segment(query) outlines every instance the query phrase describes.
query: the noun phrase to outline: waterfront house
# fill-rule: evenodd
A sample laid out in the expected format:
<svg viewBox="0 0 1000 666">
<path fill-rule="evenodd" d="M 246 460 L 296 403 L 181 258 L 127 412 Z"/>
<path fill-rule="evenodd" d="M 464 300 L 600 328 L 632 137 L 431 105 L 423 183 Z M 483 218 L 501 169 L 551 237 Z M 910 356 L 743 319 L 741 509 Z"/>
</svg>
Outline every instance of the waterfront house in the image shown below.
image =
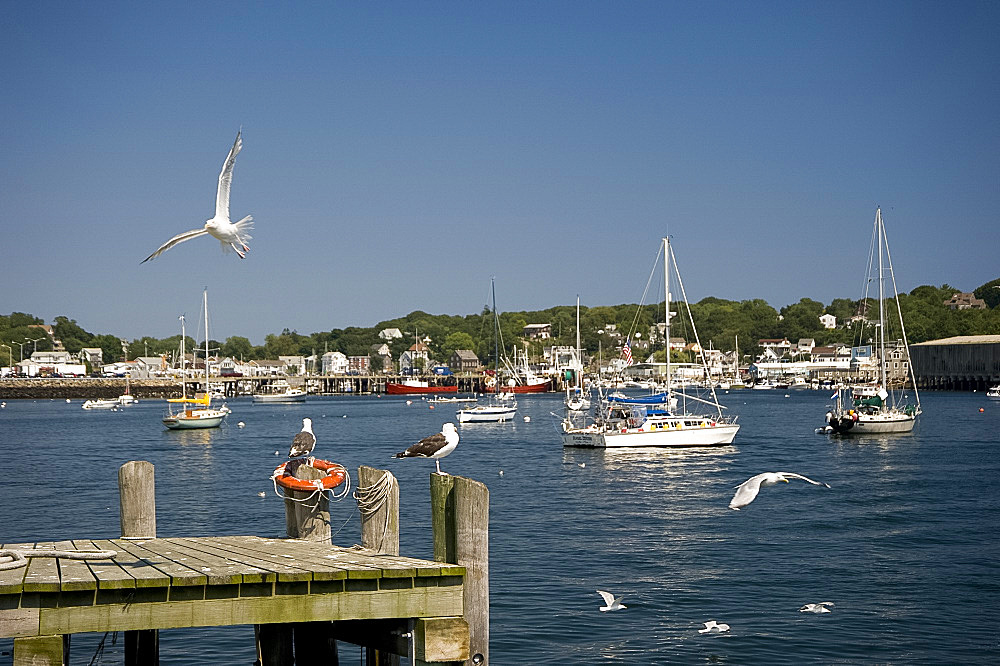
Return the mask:
<svg viewBox="0 0 1000 666">
<path fill-rule="evenodd" d="M 351 374 L 365 375 L 370 374 L 371 360 L 369 356 L 359 355 L 347 357 L 348 363 L 348 372 Z"/>
<path fill-rule="evenodd" d="M 987 305 L 983 299 L 976 298 L 973 293 L 956 293 L 949 299 L 944 301 L 944 305 L 951 310 L 957 310 L 978 309 L 983 310 L 987 309 Z"/>
<path fill-rule="evenodd" d="M 291 375 L 302 375 L 306 374 L 306 360 L 304 356 L 298 355 L 291 355 L 285 356 L 279 355 L 278 360 L 283 362 L 286 368 L 286 372 Z"/>
<path fill-rule="evenodd" d="M 522 330 L 522 336 L 530 340 L 543 340 L 551 338 L 551 324 L 547 323 L 535 323 L 525 325 Z"/>
<path fill-rule="evenodd" d="M 420 370 L 428 368 L 430 364 L 429 353 L 429 348 L 422 342 L 418 341 L 402 352 L 399 358 L 399 366 L 400 372 L 411 372 L 416 369 Z M 418 358 L 423 360 L 422 365 L 417 363 Z"/>
<path fill-rule="evenodd" d="M 400 339 L 403 337 L 403 333 L 397 328 L 386 328 L 379 331 L 378 337 L 383 340 L 390 342 L 396 339 Z"/>
<path fill-rule="evenodd" d="M 77 356 L 80 362 L 83 363 L 88 364 L 93 371 L 97 371 L 103 363 L 103 351 L 101 347 L 93 348 L 85 348 L 87 347 L 81 349 Z"/>
<path fill-rule="evenodd" d="M 827 329 L 832 329 L 836 328 L 836 316 L 826 313 L 818 317 L 822 326 Z"/>
<path fill-rule="evenodd" d="M 476 370 L 480 367 L 480 361 L 477 356 L 473 351 L 460 349 L 453 352 L 450 357 L 448 363 L 449 368 L 454 372 L 472 372 Z"/>
<path fill-rule="evenodd" d="M 349 361 L 347 356 L 341 352 L 337 351 L 328 351 L 322 355 L 321 362 L 322 374 L 327 375 L 333 375 L 346 374 L 349 368 Z"/>
</svg>

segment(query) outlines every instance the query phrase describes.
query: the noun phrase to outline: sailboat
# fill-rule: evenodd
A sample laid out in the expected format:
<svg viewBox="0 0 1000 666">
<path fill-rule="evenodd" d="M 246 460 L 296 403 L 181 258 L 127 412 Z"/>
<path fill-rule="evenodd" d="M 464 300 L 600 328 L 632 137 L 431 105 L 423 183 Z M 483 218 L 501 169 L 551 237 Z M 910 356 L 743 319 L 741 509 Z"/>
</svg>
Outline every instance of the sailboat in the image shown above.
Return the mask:
<svg viewBox="0 0 1000 666">
<path fill-rule="evenodd" d="M 513 393 L 501 392 L 499 377 L 499 320 L 496 307 L 494 282 L 491 278 L 491 286 L 495 332 L 494 372 L 492 388 L 493 392 L 487 404 L 477 404 L 471 407 L 461 409 L 457 411 L 457 419 L 460 423 L 479 422 L 502 422 L 512 419 L 516 413 L 517 403 Z"/>
<path fill-rule="evenodd" d="M 565 399 L 564 400 L 566 408 L 571 411 L 585 411 L 590 409 L 591 405 L 591 401 L 589 395 L 584 390 L 582 386 L 582 360 L 580 338 L 580 305 L 579 296 L 577 296 L 576 323 L 576 349 L 574 373 L 575 377 L 574 387 L 567 386 Z"/>
<path fill-rule="evenodd" d="M 224 404 L 218 408 L 212 408 L 209 390 L 209 349 L 207 288 L 203 295 L 205 326 L 205 370 L 204 391 L 191 398 L 186 397 L 186 374 L 184 370 L 184 350 L 185 338 L 184 315 L 180 317 L 182 331 L 180 353 L 182 369 L 182 397 L 177 399 L 168 399 L 168 414 L 161 420 L 168 429 L 203 429 L 219 427 L 223 420 L 232 411 Z"/>
<path fill-rule="evenodd" d="M 677 275 L 680 288 L 686 304 L 687 300 L 668 237 L 664 237 L 661 244 L 664 264 L 665 323 L 666 341 L 665 392 L 643 398 L 630 398 L 612 395 L 601 400 L 596 417 L 592 423 L 579 425 L 567 416 L 562 423 L 563 445 L 569 447 L 607 448 L 620 447 L 685 447 L 730 445 L 741 427 L 736 423 L 737 417 L 724 416 L 713 386 L 709 388 L 710 400 L 672 389 L 669 349 L 670 331 L 670 267 Z M 697 343 L 701 347 L 693 320 L 689 320 Z M 703 371 L 708 378 L 708 370 L 702 354 Z"/>
<path fill-rule="evenodd" d="M 909 351 L 887 239 L 879 208 L 876 208 L 867 276 L 862 302 L 867 302 L 869 286 L 874 279 L 878 284 L 879 319 L 875 333 L 874 350 L 877 355 L 878 375 L 874 384 L 838 390 L 834 409 L 827 412 L 826 419 L 833 432 L 844 435 L 855 435 L 911 432 L 921 411 L 919 397 Z M 887 322 L 885 295 L 885 285 L 887 277 L 891 284 L 898 317 L 900 337 L 893 352 L 887 344 L 886 335 L 887 323 L 895 324 L 897 319 Z M 898 357 L 900 351 L 905 352 L 905 357 L 901 359 L 907 371 L 903 377 L 889 375 L 889 354 L 895 353 Z M 914 403 L 909 403 L 901 391 L 906 379 L 910 380 L 913 389 Z M 857 350 L 862 353 L 851 355 L 856 358 L 870 349 L 860 346 L 868 321 L 860 326 Z"/>
</svg>

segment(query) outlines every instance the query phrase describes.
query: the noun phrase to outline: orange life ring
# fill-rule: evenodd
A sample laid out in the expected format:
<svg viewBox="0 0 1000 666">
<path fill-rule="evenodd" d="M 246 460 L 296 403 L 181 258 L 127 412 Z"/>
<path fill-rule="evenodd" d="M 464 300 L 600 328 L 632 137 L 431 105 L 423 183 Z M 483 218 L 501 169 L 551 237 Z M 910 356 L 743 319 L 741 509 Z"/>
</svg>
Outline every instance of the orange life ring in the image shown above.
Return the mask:
<svg viewBox="0 0 1000 666">
<path fill-rule="evenodd" d="M 316 459 L 311 464 L 307 461 L 302 462 L 326 473 L 322 479 L 311 480 L 299 479 L 286 471 L 287 461 L 276 468 L 272 476 L 276 484 L 286 489 L 308 492 L 316 490 L 323 491 L 333 489 L 346 481 L 346 469 L 338 463 Z"/>
</svg>

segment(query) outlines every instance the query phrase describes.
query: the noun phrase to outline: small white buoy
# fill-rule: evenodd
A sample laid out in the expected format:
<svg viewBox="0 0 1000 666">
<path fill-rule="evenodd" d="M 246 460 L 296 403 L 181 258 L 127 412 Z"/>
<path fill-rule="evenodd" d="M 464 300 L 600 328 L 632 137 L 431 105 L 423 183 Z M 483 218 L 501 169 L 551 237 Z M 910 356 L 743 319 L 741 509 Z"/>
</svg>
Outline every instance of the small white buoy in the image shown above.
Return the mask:
<svg viewBox="0 0 1000 666">
<path fill-rule="evenodd" d="M 276 450 L 274 453 L 275 456 L 279 456 L 280 454 L 280 452 Z"/>
<path fill-rule="evenodd" d="M 244 428 L 246 424 L 244 424 L 246 423 L 241 421 L 237 423 L 237 427 L 240 428 Z"/>
<path fill-rule="evenodd" d="M 504 472 L 501 468 L 498 473 L 498 474 L 501 478 L 504 474 Z"/>
<path fill-rule="evenodd" d="M 266 493 L 262 491 L 257 494 L 258 497 L 262 497 L 262 498 L 266 496 Z"/>
<path fill-rule="evenodd" d="M 412 405 L 412 400 L 406 400 L 406 405 Z"/>
<path fill-rule="evenodd" d="M 577 465 L 581 468 L 585 468 L 586 467 L 586 463 L 581 463 Z"/>
<path fill-rule="evenodd" d="M 526 423 L 530 422 L 530 416 L 524 416 L 524 422 Z"/>
<path fill-rule="evenodd" d="M 784 398 L 788 398 L 790 397 L 789 394 L 784 394 Z"/>
<path fill-rule="evenodd" d="M 71 401 L 68 397 L 66 400 L 66 403 L 71 403 Z"/>
<path fill-rule="evenodd" d="M 341 418 L 347 418 L 347 415 L 345 414 L 341 416 L 343 417 Z"/>
</svg>

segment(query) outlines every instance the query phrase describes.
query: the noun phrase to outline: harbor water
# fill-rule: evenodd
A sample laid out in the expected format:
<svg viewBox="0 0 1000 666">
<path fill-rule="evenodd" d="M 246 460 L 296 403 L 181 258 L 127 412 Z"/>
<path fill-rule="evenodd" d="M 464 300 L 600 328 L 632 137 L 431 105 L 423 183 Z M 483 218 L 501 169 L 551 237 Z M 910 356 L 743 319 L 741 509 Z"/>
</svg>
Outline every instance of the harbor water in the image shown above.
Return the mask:
<svg viewBox="0 0 1000 666">
<path fill-rule="evenodd" d="M 458 449 L 441 463 L 443 471 L 484 481 L 490 489 L 491 662 L 498 665 L 713 663 L 729 664 L 1000 663 L 1000 637 L 991 627 L 1000 611 L 1000 406 L 980 393 L 930 393 L 922 395 L 924 413 L 911 435 L 852 440 L 816 434 L 831 398 L 825 391 L 735 391 L 720 396 L 742 425 L 734 446 L 699 450 L 563 450 L 557 430 L 561 395 L 520 396 L 516 421 L 500 424 L 463 424 Z M 284 509 L 269 480 L 305 417 L 312 417 L 318 457 L 340 462 L 354 472 L 360 463 L 391 470 L 400 480 L 402 555 L 432 558 L 428 478 L 434 461 L 390 457 L 455 418 L 455 406 L 431 406 L 419 397 L 311 397 L 305 404 L 253 406 L 247 398 L 230 401 L 233 412 L 220 430 L 168 431 L 159 423 L 166 403 L 148 400 L 118 412 L 81 410 L 81 401 L 9 400 L 0 413 L 0 543 L 119 536 L 117 470 L 126 460 L 148 460 L 155 465 L 158 536 L 284 535 Z M 161 664 L 251 665 L 255 658 L 252 626 L 162 631 L 160 641 Z M 737 485 L 764 470 L 794 472 L 830 484 L 830 489 L 795 480 L 762 489 L 757 499 L 740 512 L 727 507 Z M 86 634 L 73 637 L 72 663 L 88 664 L 103 644 L 95 664 L 123 663 L 123 637 Z M 359 520 L 351 497 L 330 506 L 336 545 L 359 543 Z M 624 611 L 601 613 L 598 588 L 623 596 Z M 341 643 L 341 664 L 359 664 L 360 648 Z M 833 601 L 830 614 L 800 613 L 800 605 Z M 727 634 L 698 633 L 709 619 L 731 625 Z M 12 663 L 12 640 L 0 640 L 0 666 Z"/>
</svg>

